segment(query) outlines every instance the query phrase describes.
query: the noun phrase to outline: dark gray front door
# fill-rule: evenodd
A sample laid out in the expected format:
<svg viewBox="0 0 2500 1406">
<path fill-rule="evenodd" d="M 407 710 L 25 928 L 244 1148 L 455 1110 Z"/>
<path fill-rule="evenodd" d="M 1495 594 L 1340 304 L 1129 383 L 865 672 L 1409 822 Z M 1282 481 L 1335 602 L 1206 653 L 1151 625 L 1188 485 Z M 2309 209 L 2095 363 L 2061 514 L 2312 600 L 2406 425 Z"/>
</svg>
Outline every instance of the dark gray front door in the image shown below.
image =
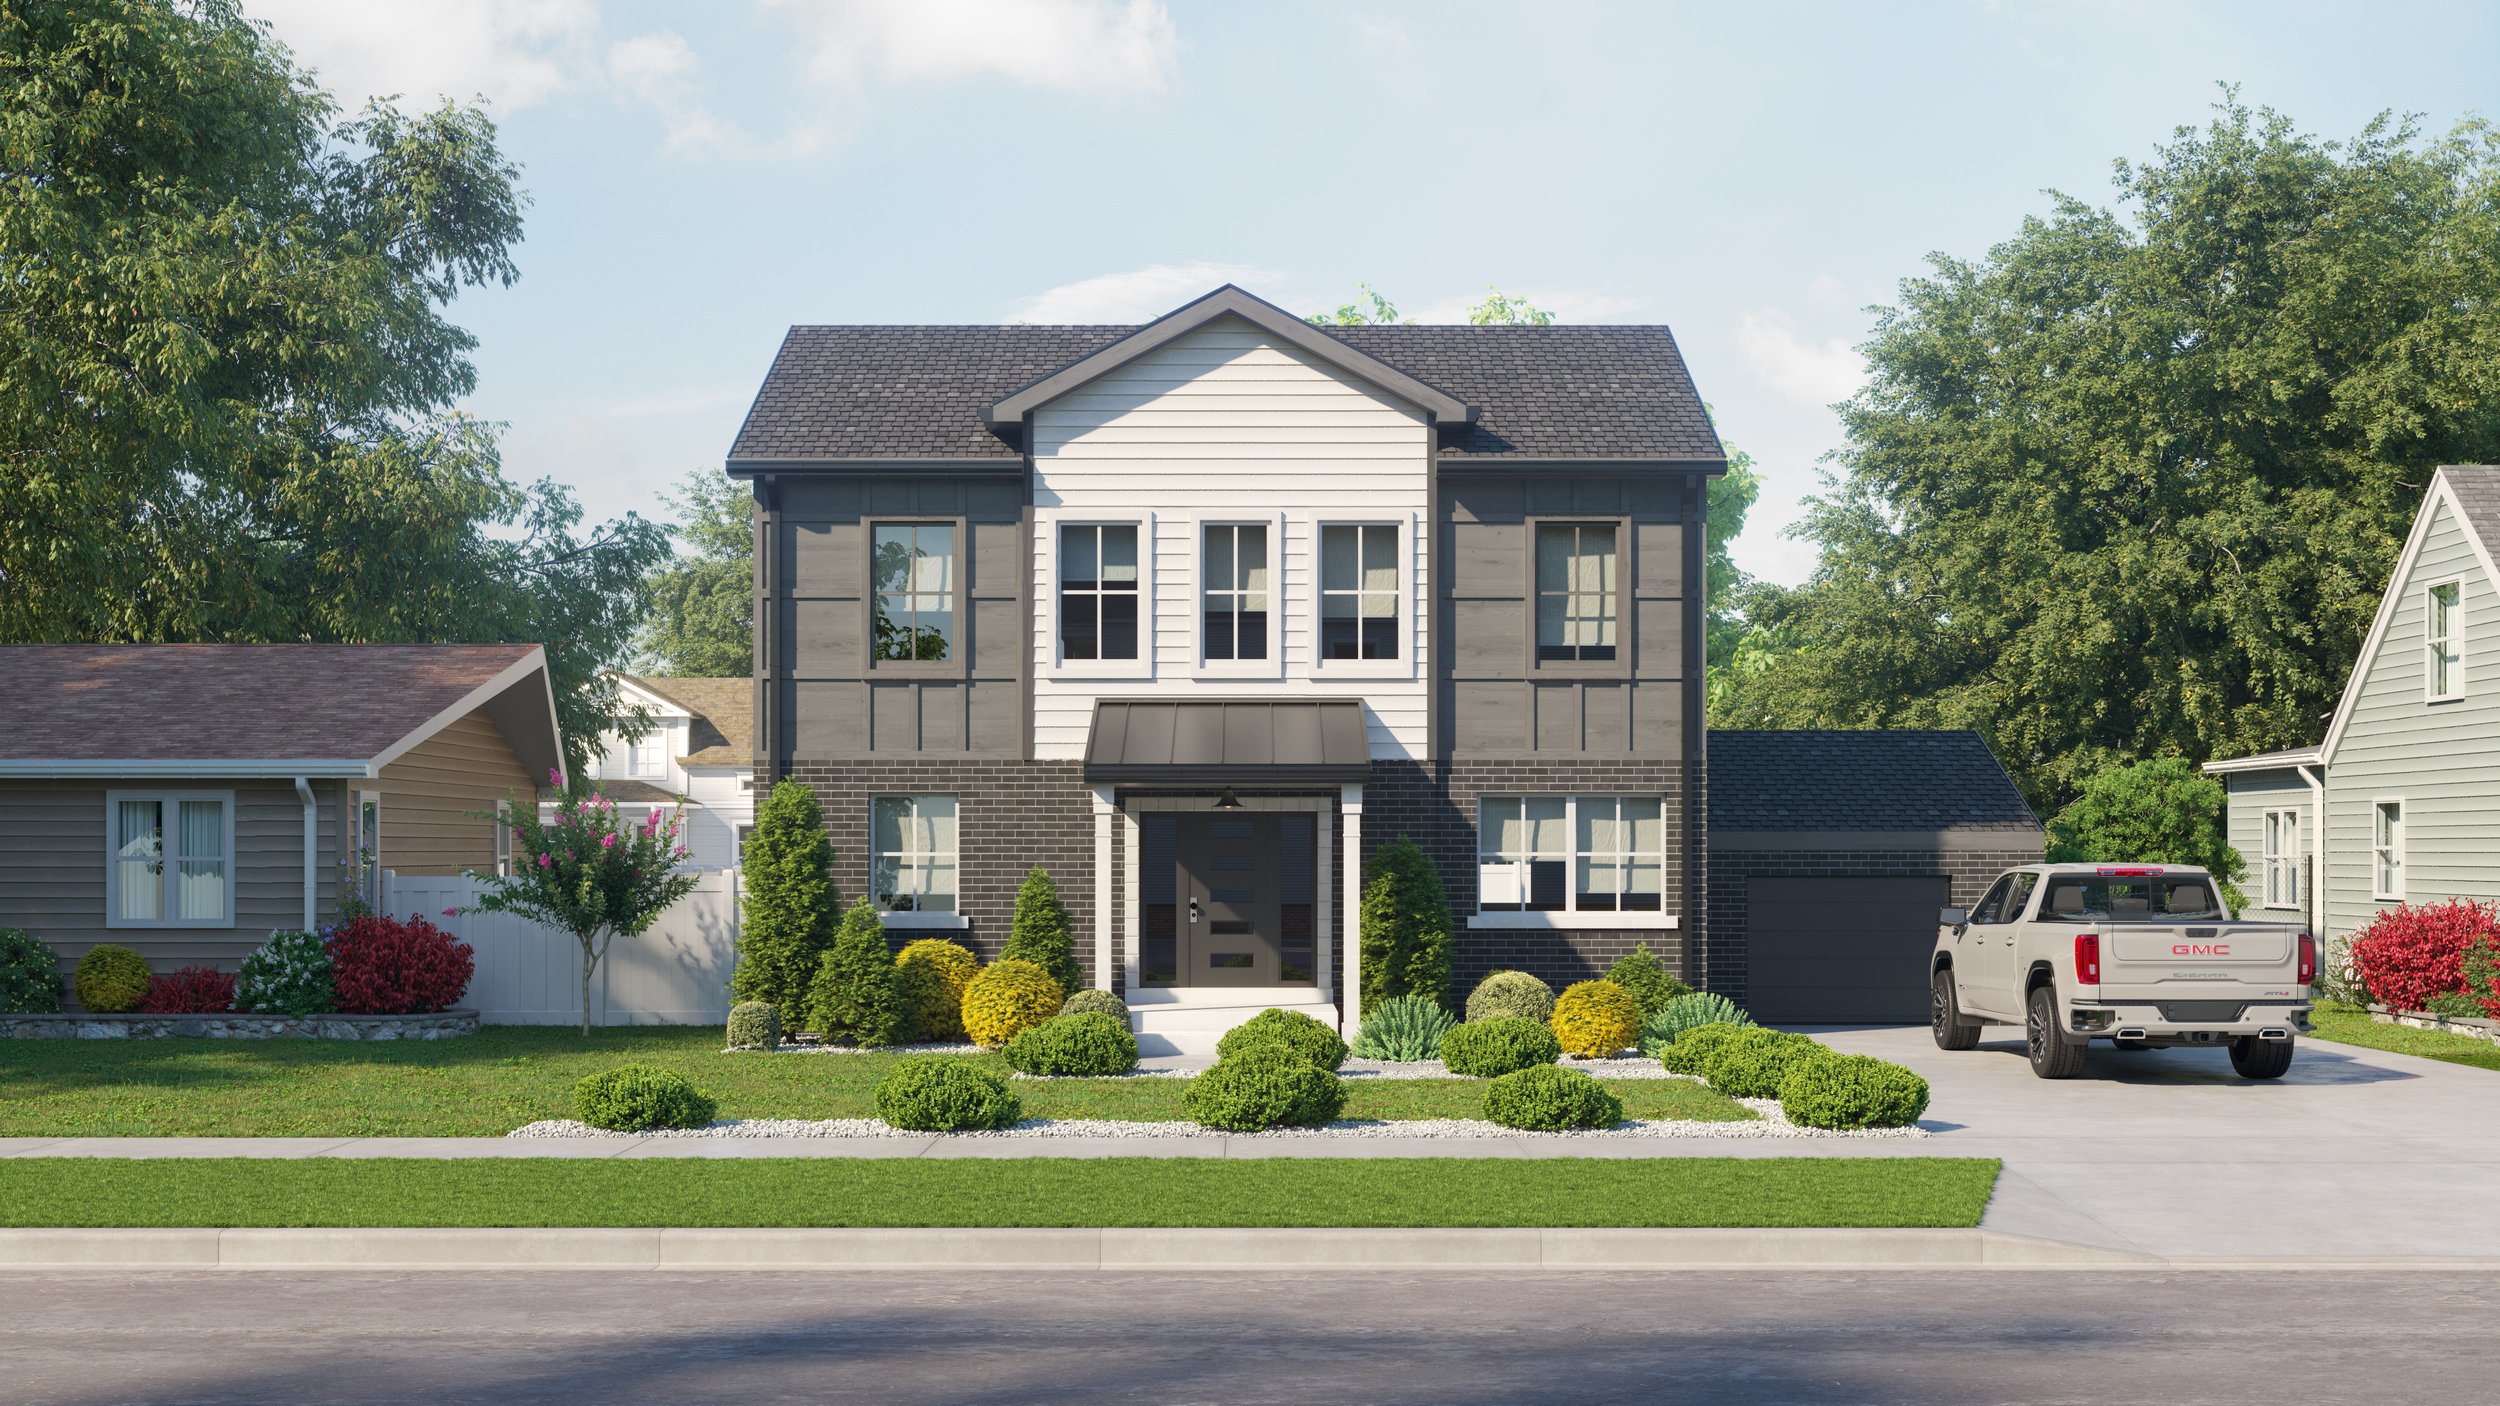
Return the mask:
<svg viewBox="0 0 2500 1406">
<path fill-rule="evenodd" d="M 1177 820 L 1176 853 L 1180 973 L 1178 985 L 1279 985 L 1282 894 L 1278 815 L 1236 814 L 1184 814 Z"/>
<path fill-rule="evenodd" d="M 1947 901 L 1948 881 L 1942 876 L 1787 877 L 1755 876 L 1749 880 L 1747 922 L 1748 1009 L 1761 1022 L 1773 1024 L 1912 1024 L 1928 1019 L 1928 963 L 1935 939 L 1937 910 Z"/>
</svg>

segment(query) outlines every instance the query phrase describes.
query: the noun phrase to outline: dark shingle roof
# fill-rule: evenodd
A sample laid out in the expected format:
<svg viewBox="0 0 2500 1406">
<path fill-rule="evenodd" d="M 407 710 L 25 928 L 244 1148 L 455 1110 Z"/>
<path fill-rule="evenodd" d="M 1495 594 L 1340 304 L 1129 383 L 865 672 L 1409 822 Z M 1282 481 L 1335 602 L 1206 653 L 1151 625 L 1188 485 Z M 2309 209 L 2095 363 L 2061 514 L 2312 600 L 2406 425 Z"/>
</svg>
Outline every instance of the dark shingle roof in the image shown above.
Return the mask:
<svg viewBox="0 0 2500 1406">
<path fill-rule="evenodd" d="M 981 416 L 990 405 L 1133 332 L 1131 326 L 797 326 L 790 329 L 730 451 L 734 460 L 919 458 L 1016 461 L 1020 451 L 988 430 Z M 1563 458 L 1714 461 L 1724 456 L 1670 332 L 1664 325 L 1559 327 L 1377 326 L 1325 329 L 1351 346 L 1479 408 L 1479 421 L 1444 441 L 1442 459 Z"/>
<path fill-rule="evenodd" d="M 1982 738 L 1972 731 L 1710 731 L 1707 740 L 1708 824 L 1715 830 L 1918 830 L 1973 825 L 2037 825 L 2037 820 Z"/>
<path fill-rule="evenodd" d="M 2478 536 L 2487 552 L 2500 559 L 2500 466 L 2490 465 L 2444 466 L 2437 472 L 2448 481 L 2470 529 Z"/>
</svg>

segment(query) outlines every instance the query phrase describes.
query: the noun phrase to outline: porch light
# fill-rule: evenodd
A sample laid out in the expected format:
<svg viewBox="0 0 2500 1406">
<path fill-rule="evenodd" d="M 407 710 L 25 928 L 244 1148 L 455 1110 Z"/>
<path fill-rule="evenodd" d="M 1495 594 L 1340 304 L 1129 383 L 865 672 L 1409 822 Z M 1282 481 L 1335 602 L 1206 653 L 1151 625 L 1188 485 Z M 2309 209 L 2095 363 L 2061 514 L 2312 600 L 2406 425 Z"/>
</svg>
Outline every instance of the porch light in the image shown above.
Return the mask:
<svg viewBox="0 0 2500 1406">
<path fill-rule="evenodd" d="M 1245 808 L 1232 789 L 1228 787 L 1223 790 L 1212 808 L 1219 811 L 1235 811 Z"/>
</svg>

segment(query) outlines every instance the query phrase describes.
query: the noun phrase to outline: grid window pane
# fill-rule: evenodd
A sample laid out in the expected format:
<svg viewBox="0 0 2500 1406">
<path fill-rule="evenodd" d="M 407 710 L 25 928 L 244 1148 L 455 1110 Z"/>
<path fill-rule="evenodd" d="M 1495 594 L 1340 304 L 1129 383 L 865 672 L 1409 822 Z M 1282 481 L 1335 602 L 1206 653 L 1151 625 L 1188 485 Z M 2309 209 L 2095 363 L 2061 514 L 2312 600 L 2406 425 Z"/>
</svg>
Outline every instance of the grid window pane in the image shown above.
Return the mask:
<svg viewBox="0 0 2500 1406">
<path fill-rule="evenodd" d="M 1619 579 L 1615 527 L 1609 524 L 1539 524 L 1535 541 L 1537 658 L 1549 661 L 1601 661 L 1616 658 Z"/>
<path fill-rule="evenodd" d="M 948 524 L 877 524 L 872 530 L 872 577 L 875 590 L 874 655 L 879 661 L 944 661 L 953 658 L 955 566 L 954 528 Z"/>
<path fill-rule="evenodd" d="M 1063 525 L 1059 538 L 1061 655 L 1067 661 L 1130 660 L 1138 658 L 1139 581 L 1138 528 L 1132 524 Z"/>
<path fill-rule="evenodd" d="M 157 921 L 162 919 L 162 803 L 154 800 L 123 800 L 117 808 L 116 851 L 117 916 L 124 921 Z"/>
<path fill-rule="evenodd" d="M 1662 908 L 1666 868 L 1663 801 L 1655 797 L 1556 796 L 1488 797 L 1479 799 L 1479 909 L 1489 911 L 1657 912 Z"/>
<path fill-rule="evenodd" d="M 958 800 L 953 795 L 874 796 L 871 806 L 871 882 L 875 903 L 888 912 L 955 911 L 957 904 Z"/>
<path fill-rule="evenodd" d="M 1399 658 L 1397 549 L 1399 528 L 1390 524 L 1336 524 L 1321 528 L 1321 658 L 1334 660 Z"/>
<path fill-rule="evenodd" d="M 2451 582 L 2429 587 L 2426 592 L 2426 665 L 2429 673 L 2428 690 L 2431 696 L 2442 698 L 2454 696 L 2458 691 L 2462 646 L 2458 619 L 2459 583 Z"/>
<path fill-rule="evenodd" d="M 1269 657 L 1269 596 L 1267 527 L 1260 524 L 1210 524 L 1202 529 L 1202 633 L 1205 660 L 1262 660 Z"/>
</svg>

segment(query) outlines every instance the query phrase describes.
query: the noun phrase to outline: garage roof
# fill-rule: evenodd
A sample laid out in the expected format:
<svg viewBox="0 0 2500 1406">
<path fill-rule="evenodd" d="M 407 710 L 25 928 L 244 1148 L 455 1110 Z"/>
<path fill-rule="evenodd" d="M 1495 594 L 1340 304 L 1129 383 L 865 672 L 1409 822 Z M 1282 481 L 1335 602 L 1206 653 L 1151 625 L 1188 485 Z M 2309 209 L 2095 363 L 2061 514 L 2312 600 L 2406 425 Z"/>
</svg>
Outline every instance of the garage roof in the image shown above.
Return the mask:
<svg viewBox="0 0 2500 1406">
<path fill-rule="evenodd" d="M 1713 831 L 1941 830 L 1962 827 L 2022 826 L 2037 831 L 2040 823 L 1980 735 L 1972 731 L 1732 731 L 1712 730 L 1707 737 L 1708 820 Z"/>
</svg>

